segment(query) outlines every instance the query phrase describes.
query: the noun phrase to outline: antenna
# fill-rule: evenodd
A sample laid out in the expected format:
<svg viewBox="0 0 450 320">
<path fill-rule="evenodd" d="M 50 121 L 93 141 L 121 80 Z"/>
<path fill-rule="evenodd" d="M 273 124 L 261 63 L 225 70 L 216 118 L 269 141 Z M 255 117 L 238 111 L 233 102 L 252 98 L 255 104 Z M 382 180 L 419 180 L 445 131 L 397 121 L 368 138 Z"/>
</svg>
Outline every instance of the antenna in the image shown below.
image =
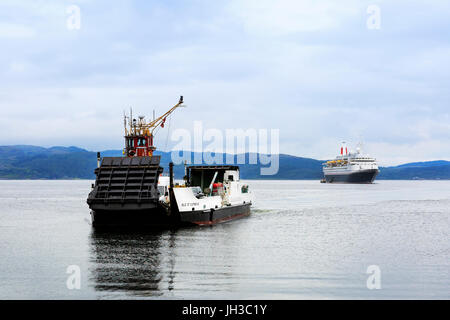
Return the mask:
<svg viewBox="0 0 450 320">
<path fill-rule="evenodd" d="M 132 108 L 130 105 L 130 117 L 129 121 L 130 127 L 130 133 L 132 133 L 132 118 L 133 120 L 132 113 Z"/>
<path fill-rule="evenodd" d="M 125 110 L 123 110 L 124 123 L 125 135 L 127 134 L 126 125 L 126 117 Z"/>
</svg>

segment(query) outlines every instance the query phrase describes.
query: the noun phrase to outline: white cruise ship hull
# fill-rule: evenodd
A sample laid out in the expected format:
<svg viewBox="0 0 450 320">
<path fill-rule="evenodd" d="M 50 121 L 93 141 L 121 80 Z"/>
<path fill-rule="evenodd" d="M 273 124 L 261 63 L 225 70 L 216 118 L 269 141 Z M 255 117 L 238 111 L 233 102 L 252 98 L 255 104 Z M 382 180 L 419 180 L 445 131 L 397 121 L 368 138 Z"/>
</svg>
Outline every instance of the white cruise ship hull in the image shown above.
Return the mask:
<svg viewBox="0 0 450 320">
<path fill-rule="evenodd" d="M 364 170 L 353 171 L 341 170 L 331 170 L 328 172 L 324 172 L 324 176 L 327 183 L 372 183 L 375 179 L 380 170 L 377 169 L 368 169 Z"/>
</svg>

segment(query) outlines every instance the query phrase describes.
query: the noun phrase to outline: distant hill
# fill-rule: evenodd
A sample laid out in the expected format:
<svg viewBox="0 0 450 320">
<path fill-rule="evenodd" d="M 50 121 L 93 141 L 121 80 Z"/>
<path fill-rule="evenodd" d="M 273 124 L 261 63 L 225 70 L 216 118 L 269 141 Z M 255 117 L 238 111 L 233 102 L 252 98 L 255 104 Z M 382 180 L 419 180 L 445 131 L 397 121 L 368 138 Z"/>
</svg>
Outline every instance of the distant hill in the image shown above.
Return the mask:
<svg viewBox="0 0 450 320">
<path fill-rule="evenodd" d="M 57 147 L 47 148 L 32 146 L 16 145 L 18 146 L 0 146 L 0 179 L 94 179 L 94 170 L 97 164 L 96 153 L 76 147 Z M 291 180 L 300 179 L 320 179 L 322 175 L 322 165 L 323 161 L 307 158 L 298 157 L 284 154 L 279 154 L 279 170 L 277 174 L 272 176 L 261 176 L 260 173 L 261 163 L 249 164 L 249 154 L 245 154 L 245 164 L 239 164 L 241 171 L 241 178 L 246 179 L 287 179 Z M 380 168 L 380 173 L 377 179 L 411 180 L 416 179 L 450 179 L 450 161 L 439 160 L 435 161 L 410 163 L 394 167 Z M 155 151 L 155 154 L 162 156 L 161 165 L 168 173 L 168 165 L 171 159 L 171 153 Z M 184 165 L 178 165 L 174 167 L 175 176 L 178 180 L 184 176 Z M 101 152 L 102 156 L 122 156 L 122 150 L 106 150 Z M 225 160 L 225 155 L 217 153 L 217 156 Z M 234 163 L 237 163 L 238 156 L 233 155 Z M 191 160 L 194 159 L 194 153 L 191 153 Z"/>
<path fill-rule="evenodd" d="M 409 163 L 397 166 L 399 168 L 403 168 L 422 167 L 435 167 L 449 165 L 450 163 L 449 161 L 441 160 L 436 160 L 438 161 L 419 162 Z"/>
<path fill-rule="evenodd" d="M 94 170 L 97 164 L 96 153 L 75 147 L 59 147 L 45 148 L 33 146 L 0 146 L 0 179 L 94 179 Z M 320 179 L 321 175 L 321 161 L 305 158 L 296 157 L 283 154 L 279 156 L 279 173 L 273 176 L 260 176 L 261 163 L 253 164 L 240 164 L 241 172 L 241 178 L 246 179 Z M 161 166 L 164 167 L 164 171 L 168 173 L 168 166 L 171 159 L 171 153 L 155 151 L 155 155 L 161 155 Z M 122 156 L 122 150 L 106 150 L 101 152 L 101 156 Z M 175 177 L 181 179 L 184 175 L 184 165 L 177 165 L 174 169 Z M 226 155 L 217 153 L 216 157 L 221 157 L 225 160 Z M 249 154 L 245 154 L 245 163 L 249 162 Z M 197 154 L 191 152 L 191 163 Z M 233 155 L 234 163 L 237 163 L 238 155 Z"/>
<path fill-rule="evenodd" d="M 380 173 L 377 179 L 404 180 L 438 180 L 443 179 L 445 180 L 450 179 L 450 161 L 439 161 L 421 162 L 404 164 L 399 166 L 394 167 L 390 167 L 380 168 Z"/>
<path fill-rule="evenodd" d="M 96 165 L 96 154 L 76 147 L 58 147 L 46 148 L 31 146 L 0 146 L 0 179 L 91 179 L 93 176 L 92 170 Z"/>
</svg>

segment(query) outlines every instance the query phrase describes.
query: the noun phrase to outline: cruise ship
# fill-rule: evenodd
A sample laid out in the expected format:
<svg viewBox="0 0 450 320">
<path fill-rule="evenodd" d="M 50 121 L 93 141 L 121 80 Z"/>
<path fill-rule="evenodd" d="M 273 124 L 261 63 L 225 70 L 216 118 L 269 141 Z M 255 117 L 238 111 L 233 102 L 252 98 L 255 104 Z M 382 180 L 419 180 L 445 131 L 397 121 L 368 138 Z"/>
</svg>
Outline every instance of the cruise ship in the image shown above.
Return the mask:
<svg viewBox="0 0 450 320">
<path fill-rule="evenodd" d="M 341 154 L 337 156 L 335 160 L 328 161 L 323 164 L 324 182 L 331 183 L 372 183 L 379 172 L 378 166 L 375 159 L 361 153 L 361 148 L 357 147 L 356 152 L 349 152 L 347 147 L 344 142 L 341 148 Z"/>
</svg>

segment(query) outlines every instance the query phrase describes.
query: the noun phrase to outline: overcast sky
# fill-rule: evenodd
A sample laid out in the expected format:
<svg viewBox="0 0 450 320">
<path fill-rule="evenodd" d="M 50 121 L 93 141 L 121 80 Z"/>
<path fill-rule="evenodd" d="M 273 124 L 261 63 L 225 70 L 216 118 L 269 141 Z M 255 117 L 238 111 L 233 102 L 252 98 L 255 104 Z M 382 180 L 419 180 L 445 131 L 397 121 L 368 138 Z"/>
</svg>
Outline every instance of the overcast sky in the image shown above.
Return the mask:
<svg viewBox="0 0 450 320">
<path fill-rule="evenodd" d="M 176 111 L 168 127 L 157 133 L 156 146 L 164 150 L 170 131 L 177 127 L 192 130 L 194 120 L 202 120 L 205 128 L 231 128 L 280 129 L 280 152 L 321 159 L 333 158 L 338 152 L 340 142 L 344 140 L 353 146 L 362 139 L 366 151 L 386 165 L 415 161 L 450 158 L 450 0 L 408 1 L 262 0 L 210 1 L 81 1 L 0 0 L 0 145 L 18 144 L 79 146 L 91 150 L 119 149 L 123 147 L 122 111 L 132 106 L 136 114 L 151 116 L 154 108 L 160 114 L 176 103 L 180 95 L 184 95 L 187 108 Z M 65 10 L 76 4 L 81 12 L 80 30 L 67 28 L 67 21 L 72 15 Z M 373 16 L 366 11 L 371 4 L 380 8 L 380 29 L 369 29 L 366 21 Z"/>
</svg>

